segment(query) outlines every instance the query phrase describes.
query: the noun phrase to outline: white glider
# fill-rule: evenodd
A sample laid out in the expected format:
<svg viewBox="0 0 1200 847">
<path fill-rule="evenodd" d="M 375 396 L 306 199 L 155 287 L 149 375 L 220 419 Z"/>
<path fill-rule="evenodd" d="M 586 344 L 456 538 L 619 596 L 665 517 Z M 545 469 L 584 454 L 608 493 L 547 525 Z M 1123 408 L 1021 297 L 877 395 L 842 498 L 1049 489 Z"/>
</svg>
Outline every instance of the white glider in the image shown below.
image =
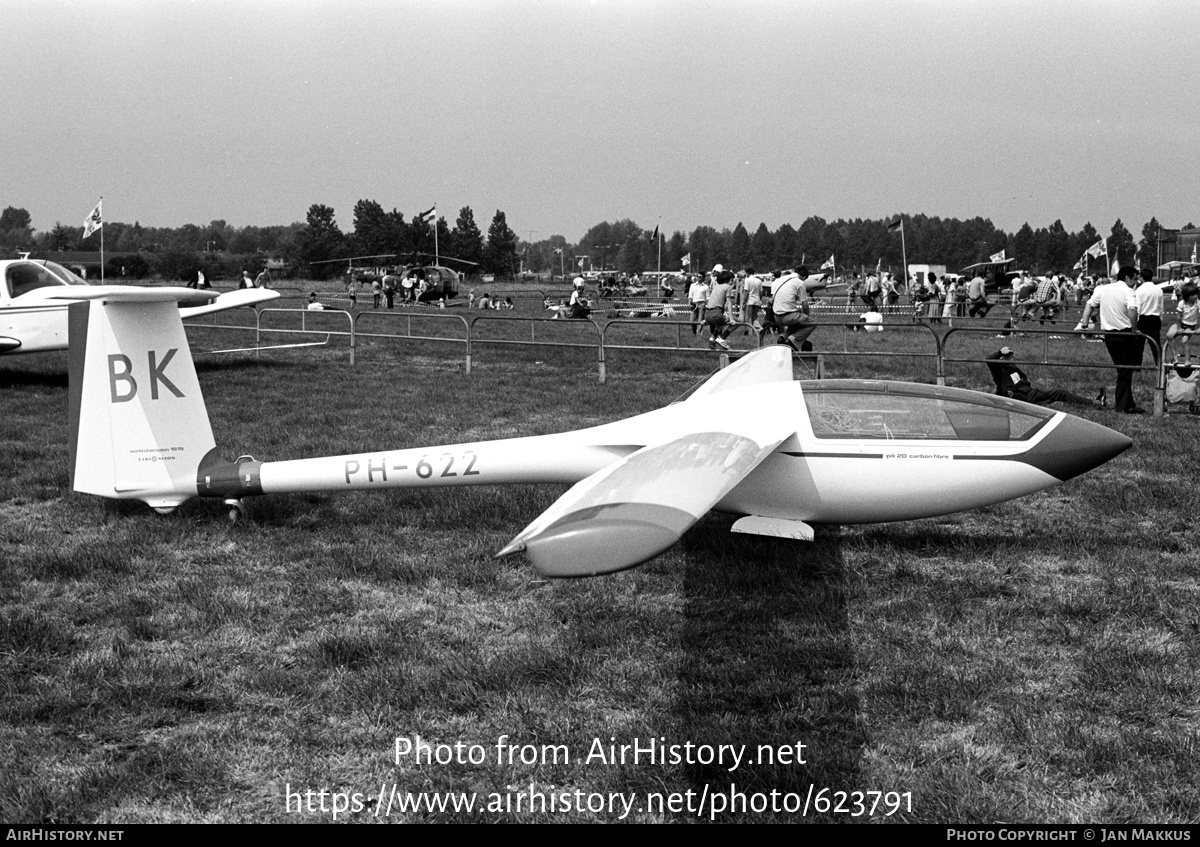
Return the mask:
<svg viewBox="0 0 1200 847">
<path fill-rule="evenodd" d="M 158 299 L 118 293 L 71 305 L 70 377 L 72 440 L 71 473 L 74 490 L 112 498 L 139 499 L 166 513 L 192 497 L 221 497 L 239 513 L 243 497 L 260 494 L 540 482 L 572 484 L 571 488 L 499 553 L 525 552 L 541 574 L 559 577 L 586 576 L 626 569 L 660 554 L 711 509 L 741 515 L 733 531 L 811 540 L 814 524 L 872 523 L 935 516 L 1001 502 L 1052 486 L 1102 464 L 1132 446 L 1127 436 L 1067 413 L 966 390 L 896 382 L 853 380 L 793 381 L 791 351 L 775 346 L 754 351 L 710 378 L 682 402 L 622 421 L 560 434 L 286 461 L 223 460 L 217 450 L 178 311 L 168 289 L 151 289 Z"/>
<path fill-rule="evenodd" d="M 45 260 L 19 259 L 0 261 L 0 355 L 44 352 L 67 349 L 67 306 L 71 301 L 87 299 L 99 293 L 130 292 L 154 290 L 136 286 L 118 285 L 92 285 L 61 265 Z M 179 292 L 176 298 L 182 318 L 271 301 L 280 293 L 266 289 L 241 289 L 221 294 L 208 290 L 174 289 Z"/>
</svg>

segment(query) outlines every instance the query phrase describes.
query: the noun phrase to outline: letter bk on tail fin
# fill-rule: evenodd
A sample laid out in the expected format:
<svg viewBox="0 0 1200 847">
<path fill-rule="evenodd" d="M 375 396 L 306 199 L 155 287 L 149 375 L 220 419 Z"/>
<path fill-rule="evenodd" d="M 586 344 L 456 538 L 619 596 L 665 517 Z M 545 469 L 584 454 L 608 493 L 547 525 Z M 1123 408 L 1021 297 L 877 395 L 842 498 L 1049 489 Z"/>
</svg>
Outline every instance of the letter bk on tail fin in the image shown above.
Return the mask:
<svg viewBox="0 0 1200 847">
<path fill-rule="evenodd" d="M 71 481 L 75 491 L 122 499 L 140 499 L 161 511 L 168 511 L 197 494 L 197 467 L 215 443 L 173 289 L 154 289 L 127 297 L 119 294 L 72 304 L 69 309 L 71 442 Z"/>
</svg>

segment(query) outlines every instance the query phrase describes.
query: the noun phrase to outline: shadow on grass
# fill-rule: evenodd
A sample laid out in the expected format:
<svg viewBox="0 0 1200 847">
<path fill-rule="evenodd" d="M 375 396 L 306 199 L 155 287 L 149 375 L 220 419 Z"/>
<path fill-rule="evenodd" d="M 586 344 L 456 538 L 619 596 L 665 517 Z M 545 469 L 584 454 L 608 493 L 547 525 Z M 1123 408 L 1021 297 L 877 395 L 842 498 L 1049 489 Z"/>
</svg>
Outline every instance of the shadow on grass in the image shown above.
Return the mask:
<svg viewBox="0 0 1200 847">
<path fill-rule="evenodd" d="M 684 661 L 679 669 L 679 693 L 674 710 L 680 736 L 699 744 L 745 744 L 747 762 L 733 771 L 718 763 L 696 764 L 686 769 L 688 782 L 699 795 L 707 788 L 710 795 L 777 791 L 797 795 L 802 806 L 810 782 L 818 788 L 852 789 L 857 785 L 859 751 L 866 742 L 855 685 L 854 657 L 849 629 L 848 596 L 850 589 L 843 566 L 840 534 L 835 528 L 823 532 L 812 545 L 728 533 L 728 520 L 708 520 L 686 536 L 682 544 L 695 563 L 685 577 Z M 799 819 L 800 814 L 755 814 L 752 799 L 744 809 L 735 802 L 724 819 L 764 820 Z"/>
</svg>

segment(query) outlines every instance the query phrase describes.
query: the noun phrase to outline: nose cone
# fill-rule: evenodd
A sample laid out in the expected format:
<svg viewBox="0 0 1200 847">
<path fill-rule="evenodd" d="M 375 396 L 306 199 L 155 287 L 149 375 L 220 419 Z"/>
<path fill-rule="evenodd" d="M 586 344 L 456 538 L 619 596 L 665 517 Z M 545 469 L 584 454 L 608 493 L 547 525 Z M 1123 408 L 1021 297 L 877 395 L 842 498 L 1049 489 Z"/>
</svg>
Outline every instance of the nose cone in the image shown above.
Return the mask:
<svg viewBox="0 0 1200 847">
<path fill-rule="evenodd" d="M 1021 457 L 1024 461 L 1063 481 L 1069 480 L 1094 468 L 1112 459 L 1132 446 L 1133 442 L 1128 436 L 1097 423 L 1073 416 L 1067 415 L 1046 438 Z"/>
</svg>

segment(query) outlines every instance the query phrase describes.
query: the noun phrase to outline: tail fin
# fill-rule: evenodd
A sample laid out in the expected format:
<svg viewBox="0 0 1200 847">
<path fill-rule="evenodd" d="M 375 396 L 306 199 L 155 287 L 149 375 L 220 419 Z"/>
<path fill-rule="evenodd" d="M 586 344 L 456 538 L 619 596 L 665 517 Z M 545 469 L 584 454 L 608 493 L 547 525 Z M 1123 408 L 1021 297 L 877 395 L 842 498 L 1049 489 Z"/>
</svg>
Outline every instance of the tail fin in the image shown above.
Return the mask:
<svg viewBox="0 0 1200 847">
<path fill-rule="evenodd" d="M 136 289 L 132 292 L 103 292 L 69 307 L 69 356 L 71 447 L 71 480 L 74 490 L 117 499 L 140 499 L 160 511 L 169 511 L 197 494 L 197 470 L 204 456 L 216 446 L 177 304 L 197 294 L 187 289 Z"/>
</svg>

